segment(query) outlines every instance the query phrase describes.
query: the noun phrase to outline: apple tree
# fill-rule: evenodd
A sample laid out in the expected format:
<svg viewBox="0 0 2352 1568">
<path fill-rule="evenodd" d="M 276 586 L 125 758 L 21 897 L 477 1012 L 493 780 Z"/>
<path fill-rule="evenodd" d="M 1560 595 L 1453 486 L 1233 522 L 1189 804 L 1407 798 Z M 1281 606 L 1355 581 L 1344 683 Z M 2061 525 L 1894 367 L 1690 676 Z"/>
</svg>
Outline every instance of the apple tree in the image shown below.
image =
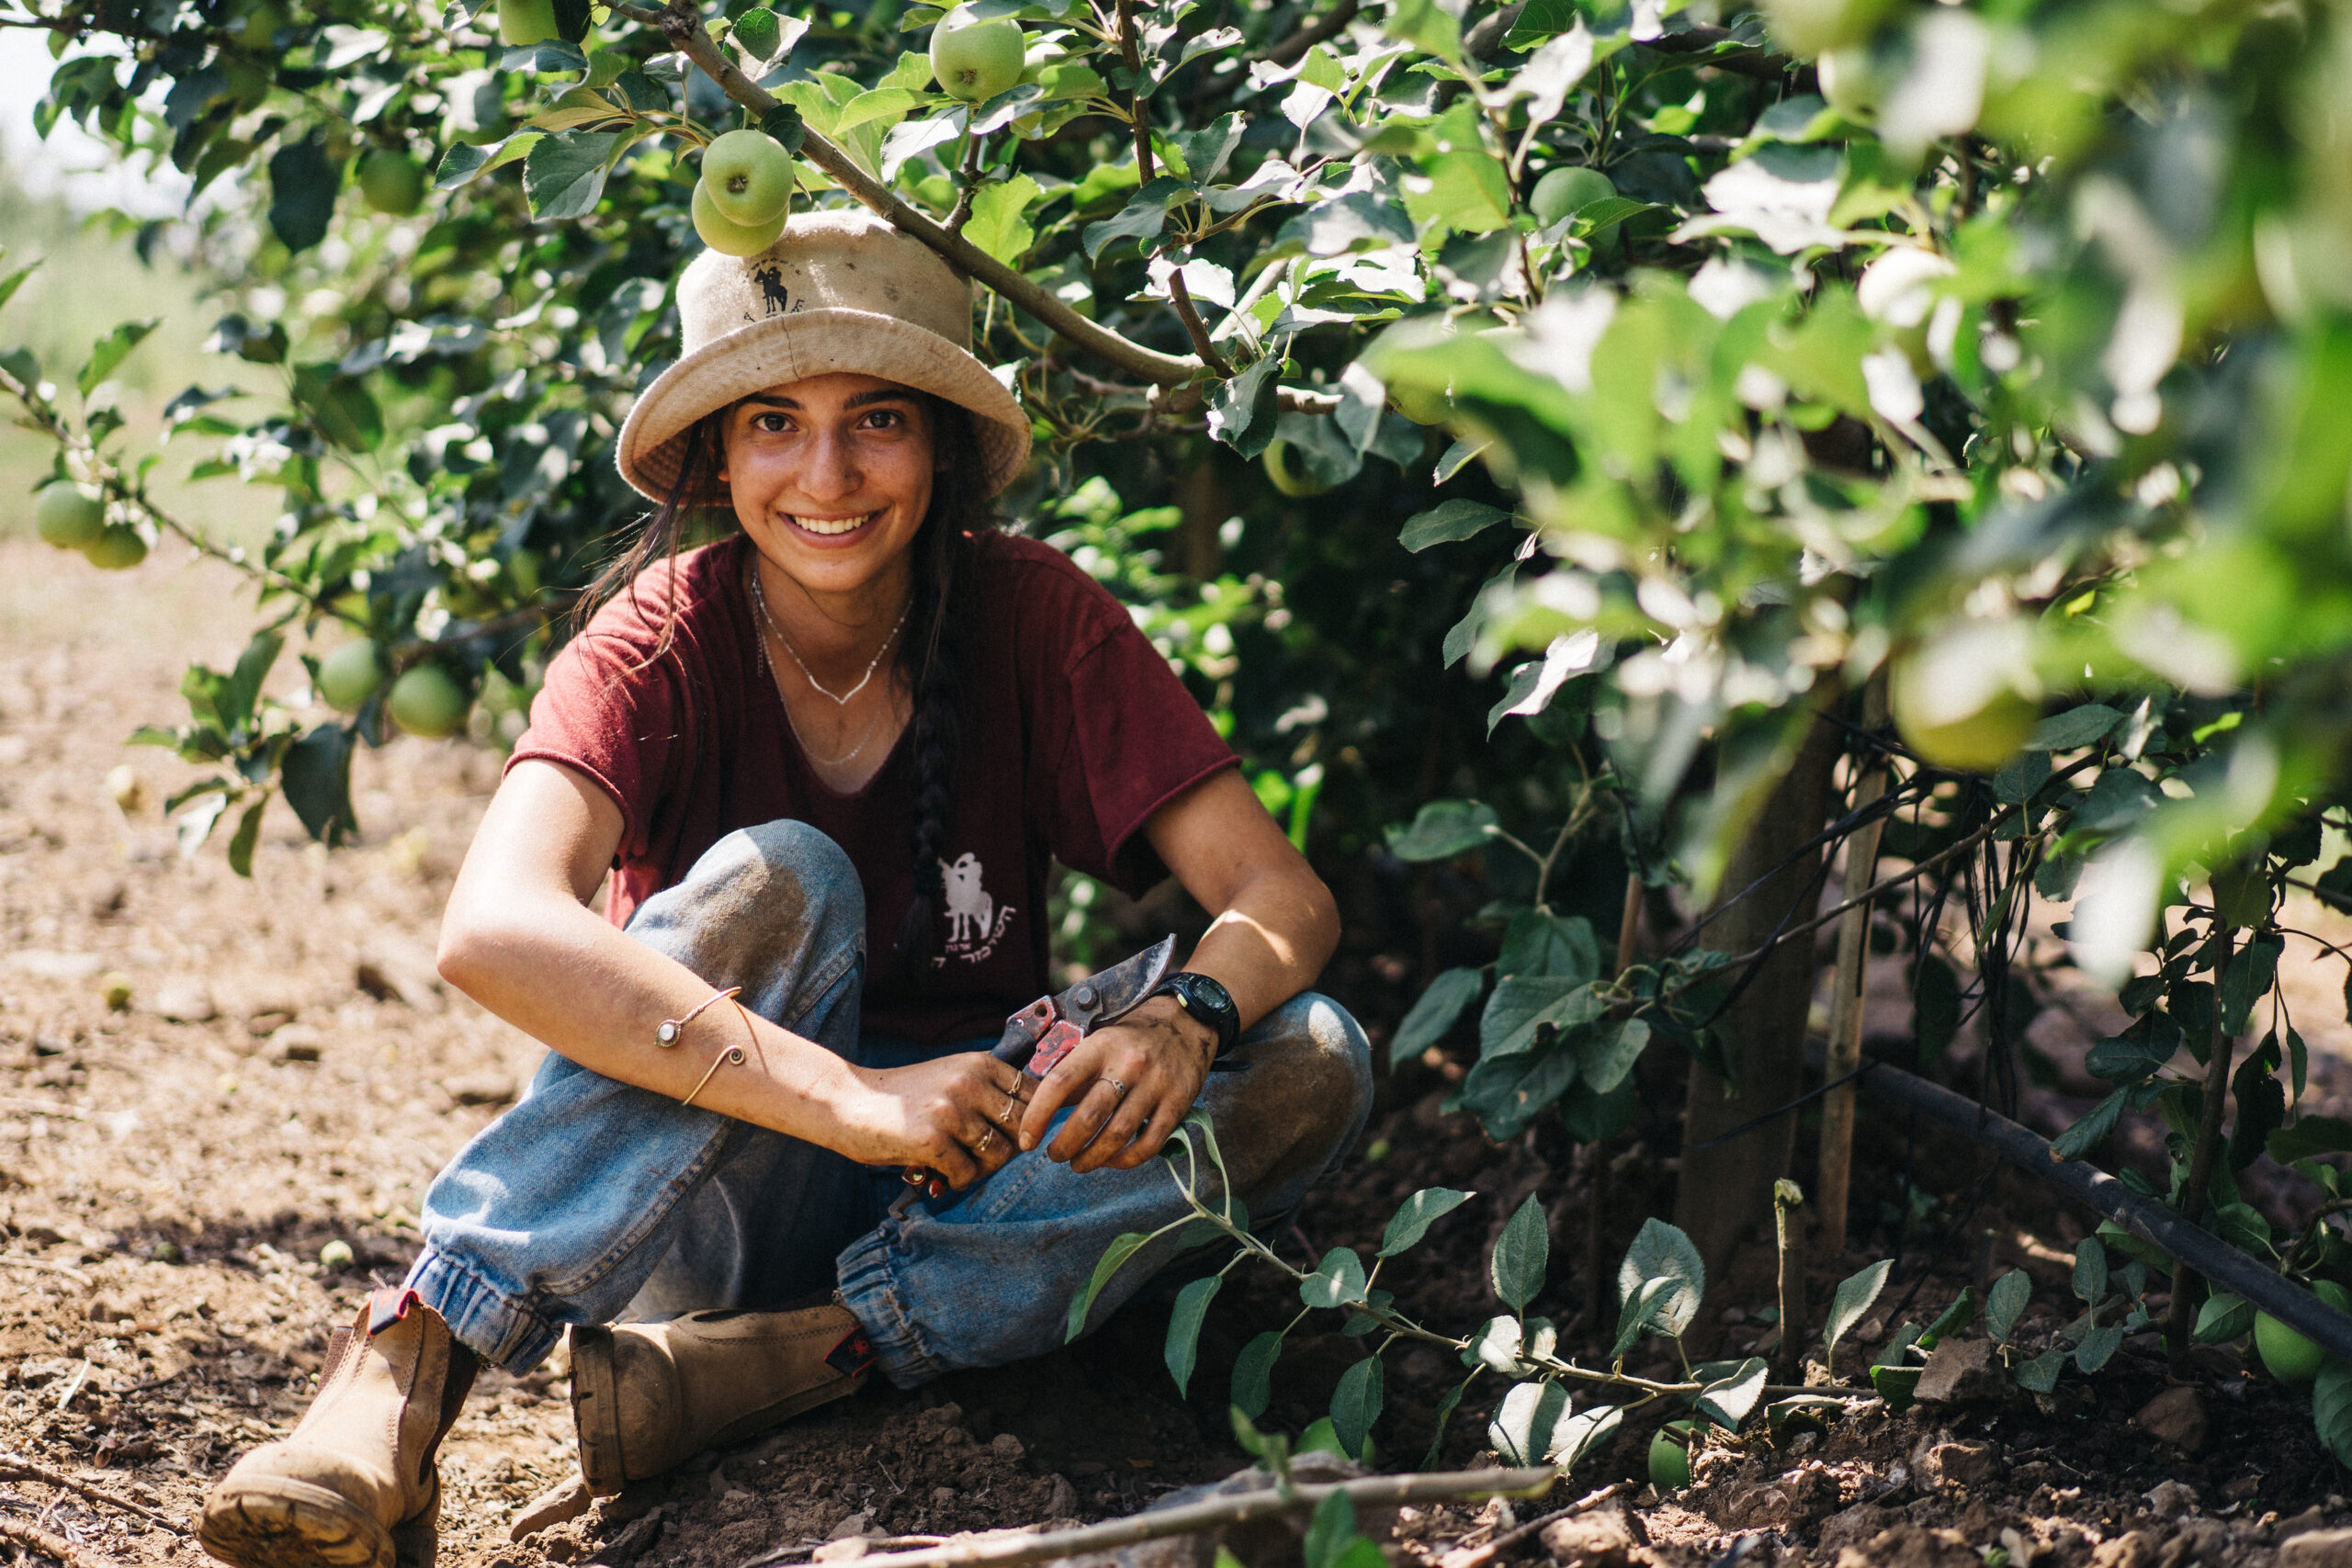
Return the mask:
<svg viewBox="0 0 2352 1568">
<path fill-rule="evenodd" d="M 40 107 L 193 182 L 189 225 L 225 288 L 215 347 L 279 372 L 274 399 L 185 392 L 169 417 L 207 473 L 283 494 L 273 536 L 241 551 L 156 505 L 104 389 L 144 327 L 126 323 L 74 367 L 0 354 L 0 384 L 58 446 L 41 526 L 113 565 L 170 536 L 249 573 L 259 629 L 233 671 L 191 671 L 187 723 L 144 733 L 214 771 L 179 803 L 197 841 L 225 818 L 241 870 L 273 795 L 330 842 L 351 829 L 350 758 L 407 728 L 506 737 L 611 536 L 642 512 L 609 454 L 629 399 L 676 351 L 673 283 L 699 245 L 750 246 L 790 202 L 874 209 L 976 278 L 981 352 L 1032 411 L 1039 457 L 1005 505 L 1125 594 L 1246 757 L 1260 791 L 1369 922 L 1385 887 L 1468 889 L 1494 929 L 1428 932 L 1396 1049 L 1459 1048 L 1472 1065 L 1455 1098 L 1501 1136 L 1555 1113 L 1589 1140 L 1624 1125 L 1636 1061 L 1661 1047 L 1690 1063 L 1683 1224 L 1711 1255 L 1760 1214 L 1791 1156 L 1817 931 L 1837 925 L 1849 991 L 1871 949 L 1899 953 L 1928 1056 L 1973 1020 L 1997 1093 L 2054 967 L 2117 987 L 2132 1026 L 2092 1054 L 2115 1090 L 2061 1147 L 2088 1155 L 2127 1110 L 2167 1120 L 2182 1209 L 2265 1247 L 2233 1171 L 2352 1147 L 2352 1128 L 2292 1119 L 2304 1051 L 2278 985 L 2289 884 L 2352 908 L 2346 815 L 2352 465 L 2350 28 L 2340 5 L 2107 0 L 975 0 L 968 7 L 570 0 L 0 0 L 0 25 L 46 30 L 59 62 Z M 266 678 L 290 645 L 340 716 L 323 720 Z M 2068 905 L 2059 945 L 2031 940 L 2034 899 Z M 2298 1269 L 2352 1258 L 2340 1238 L 2290 1247 Z M 1841 843 L 1847 910 L 1819 913 Z"/>
</svg>

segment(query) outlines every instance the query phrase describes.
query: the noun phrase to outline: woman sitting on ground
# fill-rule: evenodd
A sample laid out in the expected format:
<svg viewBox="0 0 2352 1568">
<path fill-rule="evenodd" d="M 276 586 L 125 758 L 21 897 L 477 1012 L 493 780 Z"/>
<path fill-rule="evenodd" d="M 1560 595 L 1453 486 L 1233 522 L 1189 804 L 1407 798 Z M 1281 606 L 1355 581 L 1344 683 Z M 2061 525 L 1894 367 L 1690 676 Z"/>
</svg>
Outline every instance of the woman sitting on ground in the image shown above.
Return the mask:
<svg viewBox="0 0 2352 1568">
<path fill-rule="evenodd" d="M 1365 1038 L 1340 1006 L 1306 991 L 1335 947 L 1338 917 L 1327 890 L 1262 808 L 1197 705 L 1112 596 L 1054 549 L 998 532 L 986 506 L 1025 463 L 1030 433 L 1016 400 L 969 352 L 970 288 L 922 244 L 861 213 L 799 216 L 763 257 L 699 256 L 677 289 L 686 352 L 639 399 L 618 442 L 621 473 L 661 508 L 581 635 L 559 656 L 459 874 L 441 930 L 442 973 L 551 1050 L 525 1097 L 463 1149 L 425 1195 L 423 1251 L 401 1288 L 379 1291 L 332 1344 L 314 1404 L 290 1435 L 243 1456 L 207 1498 L 200 1537 L 212 1554 L 247 1568 L 378 1568 L 430 1562 L 439 1494 L 434 1459 L 481 1360 L 523 1373 L 567 1333 L 582 1474 L 599 1495 L 858 1388 L 875 1364 L 899 1387 L 1047 1351 L 1108 1241 L 1182 1215 L 1182 1197 L 1152 1156 L 1195 1103 L 1212 1114 L 1235 1190 L 1261 1226 L 1281 1223 L 1359 1134 L 1371 1100 Z M 1215 919 L 1182 970 L 1036 1079 L 989 1054 L 1007 1017 L 1047 990 L 1046 890 L 1053 859 L 1135 892 L 1170 871 Z M 1175 1255 L 1171 1237 L 1130 1260 L 1092 1309 L 1097 1323 Z M 681 552 L 682 533 L 710 507 L 737 525 L 717 544 Z M 954 1191 L 893 1206 L 912 1167 L 936 1171 Z M 586 904 L 611 871 L 604 915 Z"/>
</svg>

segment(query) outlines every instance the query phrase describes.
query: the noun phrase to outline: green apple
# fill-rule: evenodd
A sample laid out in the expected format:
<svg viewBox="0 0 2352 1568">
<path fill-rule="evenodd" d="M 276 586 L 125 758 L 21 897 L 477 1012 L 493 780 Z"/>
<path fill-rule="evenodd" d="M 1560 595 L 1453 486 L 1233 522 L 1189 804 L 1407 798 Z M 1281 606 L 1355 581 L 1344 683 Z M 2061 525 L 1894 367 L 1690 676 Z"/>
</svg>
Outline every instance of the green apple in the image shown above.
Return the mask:
<svg viewBox="0 0 2352 1568">
<path fill-rule="evenodd" d="M 1303 462 L 1293 464 L 1289 443 L 1277 438 L 1265 448 L 1262 459 L 1265 472 L 1279 491 L 1288 497 L 1306 498 L 1326 493 L 1332 487 L 1317 479 Z"/>
<path fill-rule="evenodd" d="M 703 155 L 701 182 L 717 211 L 733 225 L 751 230 L 763 229 L 787 211 L 795 183 L 794 160 L 778 141 L 757 129 L 741 129 L 725 133 L 713 141 Z"/>
<path fill-rule="evenodd" d="M 394 722 L 405 732 L 425 739 L 439 739 L 456 733 L 464 724 L 469 701 L 457 681 L 437 664 L 422 664 L 403 672 L 392 684 L 386 705 Z"/>
<path fill-rule="evenodd" d="M 359 638 L 341 645 L 320 663 L 318 684 L 321 697 L 336 711 L 347 714 L 356 711 L 382 684 L 387 675 L 380 645 L 371 638 Z"/>
<path fill-rule="evenodd" d="M 1387 401 L 1408 419 L 1419 425 L 1431 426 L 1445 423 L 1453 414 L 1453 406 L 1450 389 L 1435 389 L 1418 384 L 1399 383 L 1387 387 Z"/>
<path fill-rule="evenodd" d="M 2282 1384 L 2298 1387 L 2312 1382 L 2326 1356 L 2316 1344 L 2268 1314 L 2256 1312 L 2255 1336 L 2257 1351 L 2267 1370 Z M 2352 1295 L 2330 1280 L 2312 1281 L 2312 1292 L 2338 1311 L 2352 1310 Z"/>
<path fill-rule="evenodd" d="M 106 525 L 104 502 L 72 482 L 57 481 L 43 488 L 37 497 L 35 513 L 37 531 L 43 540 L 61 548 L 83 550 L 97 541 Z"/>
<path fill-rule="evenodd" d="M 1009 18 L 976 20 L 968 6 L 958 6 L 935 25 L 928 50 L 938 87 L 952 96 L 971 103 L 985 102 L 1016 85 L 1024 70 L 1026 41 L 1020 26 Z"/>
<path fill-rule="evenodd" d="M 1792 53 L 1810 57 L 1861 41 L 1871 33 L 1889 8 L 1890 0 L 1761 0 L 1770 34 Z"/>
<path fill-rule="evenodd" d="M 1702 1440 L 1697 1421 L 1686 1419 L 1669 1422 L 1654 1435 L 1647 1451 L 1647 1468 L 1651 1482 L 1660 1493 L 1670 1493 L 1689 1486 L 1691 1477 L 1690 1449 Z"/>
<path fill-rule="evenodd" d="M 773 247 L 782 233 L 788 213 L 782 210 L 767 224 L 752 226 L 734 223 L 720 211 L 712 197 L 708 180 L 697 180 L 691 201 L 692 219 L 696 231 L 710 249 L 731 256 L 745 257 L 756 256 Z"/>
<path fill-rule="evenodd" d="M 1618 195 L 1614 185 L 1600 171 L 1585 167 L 1563 166 L 1548 170 L 1536 184 L 1529 198 L 1529 207 L 1540 225 L 1548 229 L 1584 206 Z"/>
<path fill-rule="evenodd" d="M 1898 730 L 1916 755 L 1931 765 L 1963 772 L 1992 773 L 2019 750 L 2040 719 L 2039 687 L 2030 664 L 2030 629 L 2021 621 L 1960 623 L 1936 632 L 1917 647 L 1897 657 L 1890 675 L 1890 707 Z"/>
<path fill-rule="evenodd" d="M 511 47 L 527 46 L 558 38 L 559 34 L 552 0 L 498 0 L 498 26 L 501 41 Z"/>
<path fill-rule="evenodd" d="M 106 570 L 122 570 L 137 566 L 144 559 L 149 548 L 137 530 L 128 525 L 115 524 L 107 525 L 91 544 L 85 547 L 84 554 L 96 566 Z"/>
<path fill-rule="evenodd" d="M 284 9 L 273 0 L 263 0 L 243 14 L 235 26 L 232 36 L 243 50 L 258 54 L 271 52 L 275 49 L 277 35 L 289 26 L 289 20 Z"/>
<path fill-rule="evenodd" d="M 364 201 L 374 211 L 395 216 L 406 216 L 416 211 L 423 200 L 426 187 L 425 172 L 421 163 L 396 150 L 379 149 L 368 153 L 361 160 L 357 175 Z"/>
</svg>

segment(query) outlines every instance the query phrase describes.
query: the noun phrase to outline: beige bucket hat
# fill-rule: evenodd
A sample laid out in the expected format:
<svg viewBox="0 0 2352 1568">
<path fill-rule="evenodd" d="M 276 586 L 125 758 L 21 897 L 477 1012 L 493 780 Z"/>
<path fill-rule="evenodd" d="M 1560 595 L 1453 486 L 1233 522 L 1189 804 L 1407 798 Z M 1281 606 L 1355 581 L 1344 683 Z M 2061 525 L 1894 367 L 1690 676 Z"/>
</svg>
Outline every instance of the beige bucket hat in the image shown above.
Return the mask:
<svg viewBox="0 0 2352 1568">
<path fill-rule="evenodd" d="M 639 396 L 621 431 L 616 459 L 623 478 L 648 499 L 665 502 L 683 468 L 688 433 L 697 420 L 754 392 L 817 375 L 842 371 L 870 375 L 937 395 L 970 411 L 987 473 L 986 494 L 997 494 L 1018 474 L 1030 450 L 1030 427 L 1017 400 L 971 353 L 971 285 L 923 243 L 863 210 L 827 210 L 791 217 L 776 244 L 759 255 L 740 258 L 707 250 L 688 265 L 676 289 L 684 353 Z M 724 489 L 689 498 L 696 505 L 724 502 Z"/>
</svg>

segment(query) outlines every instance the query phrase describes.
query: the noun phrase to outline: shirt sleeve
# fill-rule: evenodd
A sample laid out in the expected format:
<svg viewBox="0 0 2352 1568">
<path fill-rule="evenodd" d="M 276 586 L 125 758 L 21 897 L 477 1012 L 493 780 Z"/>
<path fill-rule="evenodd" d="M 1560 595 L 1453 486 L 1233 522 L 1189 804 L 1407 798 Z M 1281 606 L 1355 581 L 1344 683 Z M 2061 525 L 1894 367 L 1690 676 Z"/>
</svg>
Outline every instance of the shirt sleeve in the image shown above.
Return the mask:
<svg viewBox="0 0 2352 1568">
<path fill-rule="evenodd" d="M 649 649 L 627 631 L 591 625 L 551 660 L 543 687 L 531 705 L 529 727 L 519 739 L 506 766 L 526 760 L 552 760 L 588 776 L 614 800 L 624 819 L 619 858 L 635 861 L 651 853 L 650 832 L 674 762 L 689 742 L 682 731 L 692 712 L 680 689 L 682 676 L 674 648 L 648 660 Z"/>
<path fill-rule="evenodd" d="M 1114 603 L 1105 605 L 1108 632 L 1070 660 L 1065 690 L 1065 744 L 1051 784 L 1057 812 L 1052 837 L 1055 854 L 1073 869 L 1108 882 L 1131 897 L 1139 895 L 1169 874 L 1140 829 L 1161 807 L 1238 760 L 1167 661 Z"/>
</svg>

